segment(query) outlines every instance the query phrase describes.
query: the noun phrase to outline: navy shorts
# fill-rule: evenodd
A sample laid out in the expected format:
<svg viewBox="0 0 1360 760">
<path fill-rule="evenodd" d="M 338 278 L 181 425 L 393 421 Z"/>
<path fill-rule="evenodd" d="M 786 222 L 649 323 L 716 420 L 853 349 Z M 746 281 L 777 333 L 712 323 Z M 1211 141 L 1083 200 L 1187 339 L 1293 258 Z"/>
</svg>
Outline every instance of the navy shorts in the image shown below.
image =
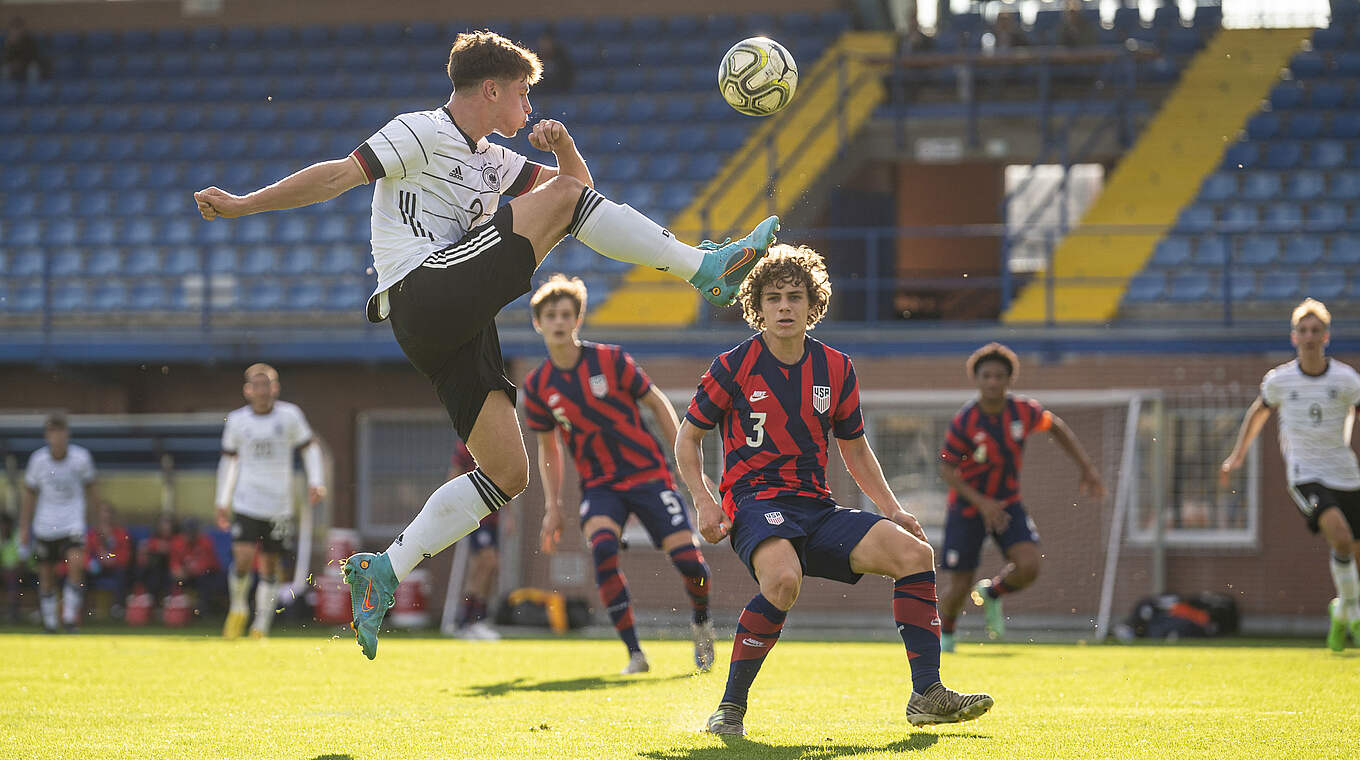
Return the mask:
<svg viewBox="0 0 1360 760">
<path fill-rule="evenodd" d="M 757 547 L 767 539 L 782 538 L 789 540 L 798 554 L 804 575 L 825 578 L 850 584 L 858 583 L 863 574 L 851 571 L 850 554 L 874 525 L 885 518 L 879 515 L 836 505 L 832 502 L 802 497 L 784 497 L 776 500 L 748 501 L 738 506 L 730 535 L 731 545 L 758 583 L 752 561 L 752 556 Z"/>
<path fill-rule="evenodd" d="M 939 567 L 952 571 L 972 571 L 978 567 L 983 543 L 988 533 L 981 515 L 964 516 L 961 509 L 951 506 L 947 514 L 942 557 Z M 1013 545 L 1024 542 L 1038 543 L 1040 539 L 1035 526 L 1019 501 L 1006 507 L 1006 512 L 1011 516 L 1010 524 L 1004 532 L 990 534 L 1004 554 Z"/>
<path fill-rule="evenodd" d="M 472 552 L 477 552 L 487 549 L 497 550 L 498 546 L 498 536 L 499 512 L 493 512 L 482 519 L 478 527 L 470 534 L 468 539 L 471 543 Z"/>
<path fill-rule="evenodd" d="M 623 528 L 629 515 L 635 515 L 647 531 L 655 547 L 660 548 L 665 537 L 679 531 L 693 533 L 693 526 L 683 498 L 660 480 L 649 482 L 624 491 L 613 490 L 606 487 L 585 488 L 580 508 L 581 523 L 583 527 L 589 518 L 597 516 L 609 518 Z"/>
</svg>

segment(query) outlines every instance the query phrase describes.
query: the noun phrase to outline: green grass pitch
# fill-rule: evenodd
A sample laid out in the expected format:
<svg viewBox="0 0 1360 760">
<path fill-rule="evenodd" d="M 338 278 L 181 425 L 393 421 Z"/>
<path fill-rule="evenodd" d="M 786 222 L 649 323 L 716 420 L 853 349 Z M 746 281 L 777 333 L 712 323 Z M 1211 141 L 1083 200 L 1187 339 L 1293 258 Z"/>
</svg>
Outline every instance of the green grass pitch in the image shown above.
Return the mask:
<svg viewBox="0 0 1360 760">
<path fill-rule="evenodd" d="M 1241 642 L 1216 645 L 1106 646 L 961 643 L 959 653 L 944 656 L 945 682 L 963 690 L 987 690 L 997 698 L 993 712 L 971 723 L 917 730 L 903 716 L 911 685 L 901 644 L 785 641 L 773 651 L 753 689 L 745 740 L 722 739 L 699 732 L 723 691 L 728 647 L 721 644 L 714 674 L 693 675 L 687 641 L 644 641 L 654 670 L 645 676 L 620 676 L 625 651 L 616 641 L 557 639 L 474 642 L 387 636 L 375 662 L 366 661 L 350 638 L 284 636 L 266 641 L 225 641 L 204 635 L 0 635 L 0 758 L 195 758 L 327 758 L 646 758 L 661 760 L 736 758 L 1355 758 L 1355 709 L 1360 697 L 1360 657 L 1333 654 L 1314 642 Z"/>
</svg>

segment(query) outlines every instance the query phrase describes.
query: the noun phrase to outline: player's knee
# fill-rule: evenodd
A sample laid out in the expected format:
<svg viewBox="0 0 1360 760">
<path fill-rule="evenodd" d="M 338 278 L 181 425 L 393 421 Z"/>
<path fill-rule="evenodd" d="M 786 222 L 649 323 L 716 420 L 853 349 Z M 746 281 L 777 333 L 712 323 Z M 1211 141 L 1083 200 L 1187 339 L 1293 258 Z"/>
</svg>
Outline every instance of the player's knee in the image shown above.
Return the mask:
<svg viewBox="0 0 1360 760">
<path fill-rule="evenodd" d="M 484 464 L 480 468 L 485 475 L 508 497 L 513 499 L 526 489 L 529 481 L 529 471 L 527 457 L 520 455 L 512 457 L 505 461 Z"/>
<path fill-rule="evenodd" d="M 762 577 L 760 583 L 761 592 L 772 605 L 781 610 L 788 610 L 793 606 L 800 592 L 801 580 L 801 575 L 799 571 L 793 568 L 779 568 L 766 572 Z"/>
<path fill-rule="evenodd" d="M 934 566 L 934 559 L 933 550 L 927 542 L 921 541 L 912 536 L 902 536 L 895 547 L 892 556 L 894 564 L 893 574 L 900 578 L 913 574 L 932 570 Z"/>
<path fill-rule="evenodd" d="M 1007 577 L 1007 582 L 1022 587 L 1032 584 L 1037 579 L 1040 568 L 1040 564 L 1037 558 L 1023 560 L 1015 563 L 1015 568 Z"/>
</svg>

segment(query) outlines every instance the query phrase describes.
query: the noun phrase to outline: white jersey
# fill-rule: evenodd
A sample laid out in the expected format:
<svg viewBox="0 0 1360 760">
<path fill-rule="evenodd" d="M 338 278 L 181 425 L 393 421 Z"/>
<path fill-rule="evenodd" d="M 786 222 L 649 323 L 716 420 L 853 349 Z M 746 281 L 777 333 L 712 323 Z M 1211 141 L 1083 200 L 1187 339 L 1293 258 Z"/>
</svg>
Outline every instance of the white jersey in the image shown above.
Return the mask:
<svg viewBox="0 0 1360 760">
<path fill-rule="evenodd" d="M 1261 386 L 1261 397 L 1266 404 L 1277 411 L 1280 445 L 1286 465 L 1289 485 L 1314 482 L 1335 490 L 1360 490 L 1360 466 L 1349 442 L 1351 419 L 1360 400 L 1360 375 L 1351 366 L 1331 358 L 1322 375 L 1312 376 L 1303 373 L 1295 359 L 1266 373 Z"/>
<path fill-rule="evenodd" d="M 519 195 L 533 188 L 542 166 L 507 148 L 481 139 L 473 142 L 455 123 L 446 107 L 398 115 L 353 152 L 370 182 L 376 182 L 372 205 L 372 253 L 379 283 L 368 306 L 368 318 L 376 323 L 387 316 L 377 297 L 436 252 L 461 240 L 469 229 L 489 221 L 498 207 L 501 194 Z"/>
<path fill-rule="evenodd" d="M 70 443 L 65 458 L 55 460 L 46 446 L 36 451 L 29 459 L 25 473 L 25 485 L 38 493 L 32 527 L 33 536 L 37 539 L 50 541 L 70 537 L 77 537 L 83 541 L 86 530 L 86 505 L 85 487 L 97 477 L 93 461 L 88 449 Z"/>
<path fill-rule="evenodd" d="M 275 401 L 272 411 L 257 415 L 249 405 L 233 411 L 227 416 L 222 439 L 223 453 L 238 455 L 239 475 L 231 500 L 233 511 L 262 520 L 286 519 L 292 512 L 293 450 L 310 442 L 313 434 L 300 408 L 288 402 Z"/>
</svg>

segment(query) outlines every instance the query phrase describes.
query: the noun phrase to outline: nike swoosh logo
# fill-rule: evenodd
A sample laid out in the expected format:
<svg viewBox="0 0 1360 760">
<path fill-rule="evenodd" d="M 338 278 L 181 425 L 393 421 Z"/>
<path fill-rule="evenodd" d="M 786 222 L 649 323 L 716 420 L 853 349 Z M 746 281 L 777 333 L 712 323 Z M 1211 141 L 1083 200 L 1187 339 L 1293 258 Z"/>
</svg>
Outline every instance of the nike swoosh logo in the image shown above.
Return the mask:
<svg viewBox="0 0 1360 760">
<path fill-rule="evenodd" d="M 362 611 L 369 611 L 375 608 L 371 598 L 373 587 L 371 579 L 368 584 L 362 605 Z"/>
<path fill-rule="evenodd" d="M 755 257 L 756 253 L 755 249 L 745 246 L 742 250 L 742 256 L 736 262 L 732 264 L 722 273 L 721 277 L 725 277 L 739 269 Z"/>
</svg>

